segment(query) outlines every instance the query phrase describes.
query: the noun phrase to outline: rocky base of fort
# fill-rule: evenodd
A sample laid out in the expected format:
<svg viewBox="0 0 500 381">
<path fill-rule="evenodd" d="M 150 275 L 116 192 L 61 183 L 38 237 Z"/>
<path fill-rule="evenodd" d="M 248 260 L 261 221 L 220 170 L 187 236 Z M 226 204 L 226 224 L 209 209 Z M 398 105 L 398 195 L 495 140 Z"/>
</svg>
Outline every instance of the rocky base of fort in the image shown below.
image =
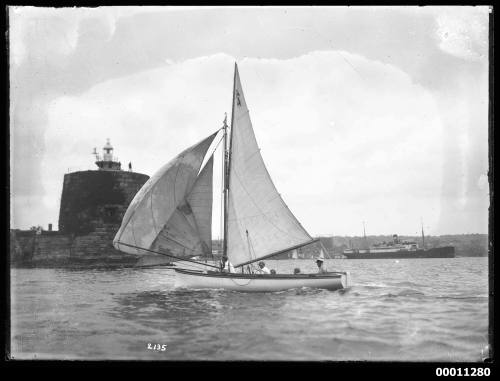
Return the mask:
<svg viewBox="0 0 500 381">
<path fill-rule="evenodd" d="M 112 261 L 91 259 L 85 260 L 75 260 L 71 259 L 65 260 L 53 260 L 29 261 L 19 261 L 11 262 L 11 268 L 65 268 L 78 269 L 101 268 L 105 269 L 114 268 L 125 268 L 136 267 L 137 257 L 130 260 L 122 260 Z"/>
<path fill-rule="evenodd" d="M 116 250 L 112 245 L 113 233 L 102 231 L 93 232 L 87 235 L 77 236 L 67 235 L 57 232 L 42 232 L 38 235 L 36 231 L 29 231 L 11 230 L 10 235 L 10 259 L 11 267 L 26 268 L 69 267 L 73 268 L 116 267 L 133 267 L 141 257 L 126 254 Z"/>
</svg>

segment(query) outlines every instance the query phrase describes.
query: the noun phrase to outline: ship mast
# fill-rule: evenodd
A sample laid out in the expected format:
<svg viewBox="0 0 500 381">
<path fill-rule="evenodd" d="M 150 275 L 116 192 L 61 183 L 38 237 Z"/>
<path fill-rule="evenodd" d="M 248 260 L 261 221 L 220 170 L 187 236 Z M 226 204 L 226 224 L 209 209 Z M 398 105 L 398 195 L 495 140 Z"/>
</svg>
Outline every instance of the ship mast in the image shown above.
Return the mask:
<svg viewBox="0 0 500 381">
<path fill-rule="evenodd" d="M 422 247 L 425 251 L 425 245 L 424 232 L 423 225 L 423 221 L 421 218 L 422 237 Z"/>
<path fill-rule="evenodd" d="M 235 61 L 233 85 L 232 103 L 230 135 L 228 140 L 227 133 L 227 127 L 228 129 L 226 118 L 224 121 L 224 158 L 223 162 L 224 170 L 224 225 L 223 248 L 223 257 L 227 257 L 227 237 L 228 223 L 227 218 L 229 202 L 229 184 L 230 166 L 231 156 L 232 136 L 234 120 L 235 97 L 236 83 L 237 69 L 237 65 Z"/>
<path fill-rule="evenodd" d="M 365 225 L 365 221 L 362 221 L 363 225 L 363 232 L 364 240 L 365 248 L 368 248 L 367 240 L 366 235 Z"/>
</svg>

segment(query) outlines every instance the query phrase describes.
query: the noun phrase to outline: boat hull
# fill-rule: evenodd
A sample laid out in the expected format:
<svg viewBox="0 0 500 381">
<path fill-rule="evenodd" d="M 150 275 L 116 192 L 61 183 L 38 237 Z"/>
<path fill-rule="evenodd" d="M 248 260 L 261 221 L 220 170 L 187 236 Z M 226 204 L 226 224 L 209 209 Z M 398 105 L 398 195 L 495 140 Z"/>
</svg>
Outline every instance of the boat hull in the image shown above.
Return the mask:
<svg viewBox="0 0 500 381">
<path fill-rule="evenodd" d="M 322 274 L 303 274 L 293 275 L 279 274 L 273 275 L 226 273 L 207 271 L 206 272 L 181 269 L 175 269 L 176 274 L 175 283 L 175 288 L 206 289 L 222 289 L 234 291 L 253 292 L 274 292 L 303 287 L 327 289 L 328 290 L 335 290 L 349 287 L 350 281 L 349 273 L 343 273 L 339 272 Z"/>
<path fill-rule="evenodd" d="M 399 259 L 410 258 L 455 258 L 455 251 L 453 246 L 442 247 L 429 249 L 425 250 L 420 249 L 415 251 L 411 251 L 403 250 L 405 251 L 382 252 L 367 252 L 342 253 L 348 259 L 391 259 L 395 258 Z"/>
</svg>

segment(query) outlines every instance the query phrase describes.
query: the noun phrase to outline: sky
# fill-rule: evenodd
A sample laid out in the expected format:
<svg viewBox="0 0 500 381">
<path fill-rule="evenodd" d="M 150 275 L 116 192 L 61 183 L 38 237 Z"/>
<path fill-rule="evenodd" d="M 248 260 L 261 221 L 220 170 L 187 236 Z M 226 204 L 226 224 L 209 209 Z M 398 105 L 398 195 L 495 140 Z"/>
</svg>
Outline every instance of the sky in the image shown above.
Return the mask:
<svg viewBox="0 0 500 381">
<path fill-rule="evenodd" d="M 42 8 L 9 6 L 11 227 L 25 229 L 35 225 L 57 224 L 63 176 L 70 171 L 96 169 L 92 152 L 95 146 L 99 152 L 109 138 L 121 163 L 131 162 L 135 171 L 151 175 L 178 153 L 220 128 L 226 112 L 230 117 L 234 63 L 237 62 L 244 92 L 262 155 L 275 184 L 290 209 L 311 235 L 362 235 L 364 220 L 368 235 L 383 234 L 418 235 L 422 222 L 427 235 L 488 233 L 489 186 L 488 181 L 488 32 L 489 7 L 142 7 Z M 218 200 L 214 200 L 214 237 L 218 234 Z"/>
</svg>

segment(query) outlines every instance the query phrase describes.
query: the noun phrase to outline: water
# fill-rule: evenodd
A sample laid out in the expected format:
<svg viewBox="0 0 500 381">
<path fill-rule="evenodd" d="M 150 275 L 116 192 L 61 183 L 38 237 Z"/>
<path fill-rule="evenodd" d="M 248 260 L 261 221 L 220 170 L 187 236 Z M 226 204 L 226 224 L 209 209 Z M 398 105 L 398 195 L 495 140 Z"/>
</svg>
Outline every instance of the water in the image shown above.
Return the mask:
<svg viewBox="0 0 500 381">
<path fill-rule="evenodd" d="M 456 258 L 451 259 L 363 260 L 326 260 L 326 268 L 351 272 L 353 286 L 349 289 L 337 291 L 298 289 L 275 293 L 244 293 L 215 290 L 193 291 L 173 289 L 175 272 L 166 268 L 104 270 L 11 269 L 11 353 L 14 358 L 65 359 L 224 360 L 296 360 L 481 361 L 488 355 L 488 258 Z M 312 260 L 289 260 L 285 261 L 266 261 L 268 267 L 290 274 L 295 266 L 311 272 L 316 268 Z M 166 344 L 164 352 L 148 348 L 148 344 Z"/>
</svg>

